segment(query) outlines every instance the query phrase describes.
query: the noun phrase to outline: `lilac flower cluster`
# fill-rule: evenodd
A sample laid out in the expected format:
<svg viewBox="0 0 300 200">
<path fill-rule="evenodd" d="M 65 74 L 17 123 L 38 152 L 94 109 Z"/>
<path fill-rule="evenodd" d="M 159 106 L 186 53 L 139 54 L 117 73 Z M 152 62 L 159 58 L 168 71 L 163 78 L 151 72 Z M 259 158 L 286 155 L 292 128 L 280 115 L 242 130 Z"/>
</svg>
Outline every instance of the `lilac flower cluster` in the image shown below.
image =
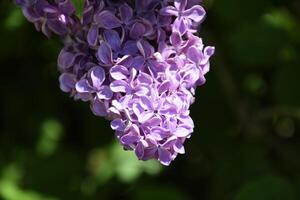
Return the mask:
<svg viewBox="0 0 300 200">
<path fill-rule="evenodd" d="M 76 16 L 74 7 L 69 0 L 17 0 L 28 20 L 32 22 L 48 37 L 55 33 L 62 37 L 65 45 L 58 58 L 58 66 L 62 74 L 59 79 L 61 89 L 71 95 L 75 99 L 90 102 L 93 113 L 111 120 L 111 127 L 115 132 L 117 137 L 126 150 L 133 150 L 140 160 L 156 159 L 166 166 L 178 155 L 185 152 L 183 145 L 184 141 L 191 136 L 194 126 L 189 109 L 194 100 L 195 88 L 205 83 L 205 75 L 209 70 L 209 59 L 214 53 L 214 47 L 204 47 L 201 38 L 194 35 L 205 16 L 205 10 L 199 5 L 197 0 L 138 0 L 134 1 L 128 0 L 115 1 L 111 0 L 86 0 L 83 13 L 80 19 Z"/>
</svg>

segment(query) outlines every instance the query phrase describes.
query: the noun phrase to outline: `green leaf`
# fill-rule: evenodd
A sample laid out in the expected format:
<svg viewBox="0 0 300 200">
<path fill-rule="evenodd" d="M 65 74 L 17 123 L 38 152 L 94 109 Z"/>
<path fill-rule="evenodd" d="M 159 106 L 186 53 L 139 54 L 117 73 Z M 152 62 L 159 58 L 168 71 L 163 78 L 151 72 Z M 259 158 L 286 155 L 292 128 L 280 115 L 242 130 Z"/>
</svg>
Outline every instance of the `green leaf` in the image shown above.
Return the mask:
<svg viewBox="0 0 300 200">
<path fill-rule="evenodd" d="M 84 0 L 72 0 L 74 7 L 75 5 L 77 16 L 80 17 L 81 17 L 83 12 L 84 6 Z"/>
</svg>

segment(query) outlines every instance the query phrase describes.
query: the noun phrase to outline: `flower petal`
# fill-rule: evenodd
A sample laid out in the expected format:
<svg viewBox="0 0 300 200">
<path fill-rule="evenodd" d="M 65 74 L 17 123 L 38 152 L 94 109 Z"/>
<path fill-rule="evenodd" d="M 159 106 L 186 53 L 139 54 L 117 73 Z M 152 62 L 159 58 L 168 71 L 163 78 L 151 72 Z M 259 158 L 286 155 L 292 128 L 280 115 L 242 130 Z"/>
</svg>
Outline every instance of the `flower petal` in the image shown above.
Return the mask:
<svg viewBox="0 0 300 200">
<path fill-rule="evenodd" d="M 92 26 L 89 30 L 87 36 L 87 40 L 89 44 L 89 45 L 94 46 L 96 46 L 98 41 L 98 38 L 99 30 L 97 26 Z"/>
<path fill-rule="evenodd" d="M 112 50 L 117 51 L 121 48 L 121 40 L 119 35 L 116 31 L 112 30 L 106 30 L 103 32 L 103 36 L 105 40 L 110 46 Z"/>
<path fill-rule="evenodd" d="M 76 80 L 76 79 L 75 75 L 67 73 L 62 73 L 64 74 L 60 75 L 59 79 L 60 85 L 61 90 L 65 92 L 70 92 L 75 88 Z"/>
<path fill-rule="evenodd" d="M 158 149 L 158 159 L 161 163 L 162 164 L 167 166 L 170 165 L 171 161 L 172 161 L 171 154 L 169 151 L 161 147 L 159 148 Z"/>
<path fill-rule="evenodd" d="M 110 47 L 106 42 L 102 42 L 99 47 L 98 50 L 97 54 L 99 59 L 105 64 L 109 65 L 112 64 L 113 60 L 112 59 L 112 51 Z"/>
<path fill-rule="evenodd" d="M 113 29 L 121 26 L 121 22 L 111 11 L 105 10 L 95 15 L 94 19 L 97 24 L 101 27 L 107 29 Z"/>
<path fill-rule="evenodd" d="M 116 80 L 120 80 L 127 79 L 128 75 L 129 77 L 129 72 L 127 68 L 121 65 L 117 65 L 113 67 L 110 70 L 110 74 L 112 78 Z"/>
<path fill-rule="evenodd" d="M 126 126 L 123 120 L 119 118 L 118 119 L 114 119 L 111 123 L 111 127 L 113 130 L 120 131 L 125 131 L 123 130 L 127 127 Z"/>
<path fill-rule="evenodd" d="M 110 88 L 109 86 L 102 86 L 97 93 L 97 97 L 100 99 L 109 100 L 112 98 L 113 94 L 113 93 Z"/>
<path fill-rule="evenodd" d="M 98 66 L 93 68 L 90 71 L 90 76 L 94 89 L 95 87 L 98 91 L 105 80 L 105 72 L 103 68 Z"/>
<path fill-rule="evenodd" d="M 184 16 L 192 20 L 197 23 L 200 23 L 204 18 L 206 14 L 206 13 L 203 7 L 199 5 L 196 5 L 191 8 L 187 10 L 186 9 L 183 13 L 183 17 Z"/>
<path fill-rule="evenodd" d="M 77 82 L 75 87 L 77 92 L 80 93 L 90 93 L 94 90 L 93 89 L 89 83 L 88 80 L 84 79 L 81 79 L 81 80 Z"/>
<path fill-rule="evenodd" d="M 191 133 L 191 131 L 186 128 L 182 127 L 177 127 L 176 132 L 175 130 L 174 135 L 176 135 L 178 137 L 188 137 Z"/>
<path fill-rule="evenodd" d="M 128 83 L 122 80 L 115 80 L 117 81 L 113 81 L 110 85 L 111 90 L 114 92 L 120 92 L 125 93 L 129 90 L 129 86 Z"/>
</svg>

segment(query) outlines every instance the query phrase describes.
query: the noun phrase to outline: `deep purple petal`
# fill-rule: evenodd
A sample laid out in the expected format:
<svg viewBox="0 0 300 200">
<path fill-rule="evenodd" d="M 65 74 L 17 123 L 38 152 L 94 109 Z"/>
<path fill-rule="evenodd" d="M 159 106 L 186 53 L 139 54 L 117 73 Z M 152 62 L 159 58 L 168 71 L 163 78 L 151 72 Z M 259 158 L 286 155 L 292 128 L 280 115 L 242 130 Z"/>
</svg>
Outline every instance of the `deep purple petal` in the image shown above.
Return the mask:
<svg viewBox="0 0 300 200">
<path fill-rule="evenodd" d="M 99 29 L 97 26 L 93 26 L 89 29 L 87 37 L 87 42 L 88 40 L 89 45 L 93 46 L 97 46 L 96 45 L 98 41 Z"/>
<path fill-rule="evenodd" d="M 76 80 L 76 79 L 75 75 L 67 73 L 62 73 L 64 74 L 60 75 L 59 79 L 60 85 L 61 90 L 65 92 L 70 92 L 75 88 Z"/>
<path fill-rule="evenodd" d="M 99 59 L 105 64 L 109 64 L 108 65 L 112 64 L 113 60 L 112 59 L 112 51 L 110 47 L 106 42 L 102 42 L 99 47 L 98 50 L 97 54 Z"/>
<path fill-rule="evenodd" d="M 112 50 L 117 51 L 121 48 L 121 40 L 119 35 L 116 31 L 112 30 L 106 30 L 103 32 L 103 36 L 105 40 L 110 46 Z"/>
<path fill-rule="evenodd" d="M 101 27 L 105 28 L 106 29 L 113 29 L 121 26 L 121 21 L 111 12 L 107 10 L 105 10 L 95 15 L 94 19 L 97 24 Z"/>
</svg>

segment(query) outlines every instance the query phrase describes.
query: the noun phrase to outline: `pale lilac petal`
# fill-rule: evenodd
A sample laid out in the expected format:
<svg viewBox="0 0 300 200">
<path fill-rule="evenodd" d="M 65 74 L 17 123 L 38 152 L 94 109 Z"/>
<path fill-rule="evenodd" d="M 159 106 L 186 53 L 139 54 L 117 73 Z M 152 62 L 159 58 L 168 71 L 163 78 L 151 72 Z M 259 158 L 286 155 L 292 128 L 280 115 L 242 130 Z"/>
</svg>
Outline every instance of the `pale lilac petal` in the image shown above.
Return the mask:
<svg viewBox="0 0 300 200">
<path fill-rule="evenodd" d="M 81 79 L 81 80 L 77 82 L 75 87 L 77 92 L 82 93 L 89 93 L 93 91 L 93 89 L 91 85 L 89 84 L 88 80 L 84 79 Z"/>
<path fill-rule="evenodd" d="M 120 92 L 125 93 L 129 90 L 129 86 L 128 83 L 122 80 L 115 80 L 117 81 L 113 81 L 110 85 L 111 90 L 114 92 Z"/>
<path fill-rule="evenodd" d="M 168 6 L 166 7 L 165 7 L 160 10 L 160 14 L 163 15 L 169 15 L 178 16 L 179 14 L 178 10 L 174 7 L 172 6 Z"/>
<path fill-rule="evenodd" d="M 201 22 L 204 18 L 206 13 L 204 9 L 200 5 L 196 5 L 191 8 L 185 11 L 184 10 L 183 16 L 187 17 L 197 23 Z"/>
<path fill-rule="evenodd" d="M 110 74 L 112 78 L 116 80 L 120 80 L 127 79 L 129 75 L 129 72 L 127 68 L 121 65 L 117 65 L 113 67 L 110 70 Z"/>
<path fill-rule="evenodd" d="M 203 54 L 202 53 L 197 47 L 193 46 L 189 48 L 187 52 L 187 56 L 189 60 L 190 59 L 192 62 L 197 63 L 203 58 Z"/>
<path fill-rule="evenodd" d="M 96 88 L 98 90 L 101 86 L 105 80 L 105 72 L 103 68 L 98 66 L 93 68 L 92 67 L 90 74 L 91 80 L 94 88 Z"/>
<path fill-rule="evenodd" d="M 178 127 L 174 133 L 174 135 L 176 135 L 178 137 L 186 137 L 190 135 L 191 133 L 191 131 L 186 128 L 182 127 Z"/>
<path fill-rule="evenodd" d="M 181 12 L 184 11 L 187 5 L 187 1 L 189 0 L 175 0 L 174 3 L 175 8 L 179 11 Z"/>
<path fill-rule="evenodd" d="M 99 89 L 98 93 L 97 91 L 97 96 L 99 99 L 110 100 L 112 98 L 113 94 L 113 93 L 110 88 L 109 86 L 101 86 Z"/>
</svg>

